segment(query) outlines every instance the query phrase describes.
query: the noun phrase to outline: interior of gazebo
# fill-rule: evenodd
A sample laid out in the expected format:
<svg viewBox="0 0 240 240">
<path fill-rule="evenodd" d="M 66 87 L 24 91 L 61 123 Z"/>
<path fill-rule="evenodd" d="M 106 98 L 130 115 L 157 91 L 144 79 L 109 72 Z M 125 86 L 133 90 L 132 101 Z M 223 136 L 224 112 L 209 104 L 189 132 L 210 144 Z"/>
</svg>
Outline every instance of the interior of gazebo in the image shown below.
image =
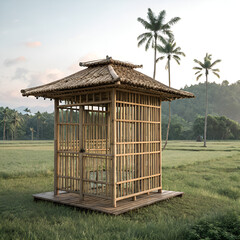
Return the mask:
<svg viewBox="0 0 240 240">
<path fill-rule="evenodd" d="M 161 112 L 161 102 L 180 98 L 195 97 L 190 93 L 170 88 L 133 69 L 140 66 L 109 59 L 80 64 L 88 68 L 77 73 L 55 82 L 31 89 L 21 90 L 24 96 L 32 95 L 36 97 L 52 98 L 55 102 L 54 171 L 54 192 L 35 194 L 35 199 L 41 199 L 84 208 L 117 214 L 139 207 L 176 196 L 181 196 L 183 192 L 162 191 Z"/>
</svg>

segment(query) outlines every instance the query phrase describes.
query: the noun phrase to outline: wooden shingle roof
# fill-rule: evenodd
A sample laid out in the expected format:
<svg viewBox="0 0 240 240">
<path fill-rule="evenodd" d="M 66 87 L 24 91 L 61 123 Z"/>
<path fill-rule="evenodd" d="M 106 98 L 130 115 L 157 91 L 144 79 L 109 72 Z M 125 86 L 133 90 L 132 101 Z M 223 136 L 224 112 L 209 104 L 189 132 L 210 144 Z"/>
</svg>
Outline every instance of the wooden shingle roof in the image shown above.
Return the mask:
<svg viewBox="0 0 240 240">
<path fill-rule="evenodd" d="M 71 75 L 56 81 L 40 86 L 21 90 L 22 96 L 34 96 L 39 97 L 52 98 L 62 92 L 72 90 L 79 90 L 80 91 L 90 87 L 107 86 L 111 85 L 124 86 L 132 87 L 141 89 L 152 90 L 155 92 L 163 95 L 163 100 L 171 100 L 181 98 L 192 98 L 195 96 L 193 94 L 188 92 L 171 88 L 161 83 L 142 73 L 135 70 L 137 68 L 142 67 L 142 65 L 135 65 L 130 63 L 114 60 L 111 58 L 107 58 L 107 59 L 81 63 L 79 65 L 87 68 Z"/>
</svg>

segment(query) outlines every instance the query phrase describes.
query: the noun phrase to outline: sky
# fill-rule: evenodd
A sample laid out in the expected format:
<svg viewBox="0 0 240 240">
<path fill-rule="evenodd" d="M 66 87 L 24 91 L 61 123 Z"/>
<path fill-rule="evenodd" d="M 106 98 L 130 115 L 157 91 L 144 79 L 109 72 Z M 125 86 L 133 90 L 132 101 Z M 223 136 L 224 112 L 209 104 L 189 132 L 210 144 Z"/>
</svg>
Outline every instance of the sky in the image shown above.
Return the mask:
<svg viewBox="0 0 240 240">
<path fill-rule="evenodd" d="M 219 83 L 227 79 L 231 84 L 239 80 L 239 64 L 238 57 L 240 50 L 240 33 L 239 29 L 240 17 L 239 11 L 240 7 L 240 0 L 123 0 L 119 1 L 113 0 L 90 0 L 86 1 L 78 0 L 20 0 L 0 0 L 0 106 L 14 108 L 29 107 L 34 113 L 38 110 L 51 112 L 53 108 L 53 102 L 41 99 L 37 100 L 33 97 L 23 98 L 19 90 L 48 83 L 69 75 L 80 70 L 79 62 L 100 59 L 110 56 L 114 59 L 130 62 L 136 64 L 143 64 L 143 68 L 138 70 L 151 77 L 153 73 L 153 49 L 145 51 L 144 46 L 137 48 L 137 36 L 146 31 L 142 25 L 137 20 L 138 16 L 147 20 L 147 9 L 151 8 L 156 15 L 162 10 L 166 10 L 166 22 L 175 17 L 181 17 L 180 21 L 172 27 L 176 43 L 187 56 L 181 60 L 180 66 L 172 60 L 171 67 L 171 75 L 172 87 L 179 89 L 189 85 L 197 84 L 193 69 L 194 65 L 193 59 L 203 60 L 206 53 L 212 54 L 212 60 L 220 59 L 223 61 L 216 66 L 220 69 L 220 79 L 210 74 L 209 81 Z M 168 76 L 165 68 L 166 60 L 158 62 L 156 80 L 168 85 Z M 204 77 L 199 81 L 204 83 Z"/>
</svg>

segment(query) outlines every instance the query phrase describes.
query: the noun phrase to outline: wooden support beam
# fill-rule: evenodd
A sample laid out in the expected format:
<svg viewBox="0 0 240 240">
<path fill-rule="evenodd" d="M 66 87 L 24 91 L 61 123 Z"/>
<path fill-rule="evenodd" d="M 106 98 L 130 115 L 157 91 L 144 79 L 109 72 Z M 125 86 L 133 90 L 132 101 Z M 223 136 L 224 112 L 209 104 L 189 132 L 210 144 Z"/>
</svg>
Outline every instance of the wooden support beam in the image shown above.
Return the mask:
<svg viewBox="0 0 240 240">
<path fill-rule="evenodd" d="M 116 207 L 116 89 L 114 89 L 112 90 L 112 94 L 111 113 L 111 151 L 113 156 L 112 161 L 112 203 L 113 207 Z"/>
<path fill-rule="evenodd" d="M 58 110 L 59 100 L 57 99 L 55 99 L 54 104 L 54 195 L 58 195 L 59 193 L 58 188 L 59 190 L 59 183 L 58 179 L 59 169 L 59 158 L 58 154 L 59 140 L 59 134 L 58 129 L 59 129 L 58 125 L 59 119 L 59 108 Z"/>
<path fill-rule="evenodd" d="M 159 193 L 162 193 L 162 136 L 161 123 L 160 123 L 159 128 L 160 128 L 159 131 L 160 137 L 159 135 L 160 141 L 160 157 L 159 162 L 160 160 L 159 167 L 160 167 L 159 171 L 161 175 L 160 176 L 160 185 L 161 189 L 158 190 Z M 160 122 L 161 122 L 161 107 L 160 109 L 160 114 L 159 119 L 160 117 Z M 162 105 L 162 104 L 160 101 L 160 108 Z"/>
<path fill-rule="evenodd" d="M 80 200 L 83 200 L 83 182 L 83 152 L 80 150 L 83 149 L 83 106 L 80 106 L 79 113 L 79 152 L 79 164 L 80 180 L 80 197 L 79 195 Z"/>
</svg>

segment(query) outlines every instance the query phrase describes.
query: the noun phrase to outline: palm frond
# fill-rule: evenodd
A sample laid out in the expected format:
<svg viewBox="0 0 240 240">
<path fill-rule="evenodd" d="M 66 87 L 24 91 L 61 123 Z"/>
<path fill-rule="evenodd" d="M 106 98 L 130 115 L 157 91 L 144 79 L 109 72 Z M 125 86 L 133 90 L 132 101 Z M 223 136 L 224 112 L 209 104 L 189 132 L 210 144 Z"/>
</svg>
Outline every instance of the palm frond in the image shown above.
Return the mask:
<svg viewBox="0 0 240 240">
<path fill-rule="evenodd" d="M 137 17 L 137 21 L 141 23 L 142 23 L 142 24 L 145 28 L 146 29 L 152 30 L 151 25 L 150 23 L 149 23 L 145 20 L 139 17 L 138 19 Z"/>
<path fill-rule="evenodd" d="M 175 42 L 173 46 L 172 44 L 174 51 L 175 52 L 180 52 L 181 50 L 181 48 L 179 47 L 175 48 L 176 44 Z"/>
<path fill-rule="evenodd" d="M 149 8 L 148 7 L 148 11 L 147 16 L 152 26 L 153 25 L 156 23 L 156 17 L 152 10 Z"/>
<path fill-rule="evenodd" d="M 138 43 L 138 47 L 139 47 L 147 41 L 147 38 L 142 38 Z"/>
<path fill-rule="evenodd" d="M 215 74 L 219 79 L 220 77 L 220 75 L 215 72 L 212 73 Z"/>
<path fill-rule="evenodd" d="M 146 52 L 149 48 L 150 43 L 151 43 L 152 38 L 153 37 L 149 38 L 145 46 L 145 50 Z"/>
<path fill-rule="evenodd" d="M 164 36 L 158 35 L 158 39 L 165 45 L 167 44 L 167 40 L 163 37 Z"/>
<path fill-rule="evenodd" d="M 218 69 L 212 69 L 212 71 L 216 72 L 220 72 L 220 70 Z"/>
<path fill-rule="evenodd" d="M 204 59 L 205 61 L 205 59 L 211 61 L 212 55 L 207 53 L 206 54 L 206 55 Z"/>
<path fill-rule="evenodd" d="M 172 32 L 173 31 L 167 30 L 162 32 L 167 35 L 170 39 L 174 38 L 174 36 Z"/>
<path fill-rule="evenodd" d="M 160 23 L 162 25 L 165 19 L 166 13 L 165 9 L 164 11 L 163 9 L 159 14 L 157 19 L 158 23 Z"/>
<path fill-rule="evenodd" d="M 162 49 L 164 49 L 163 46 L 159 45 L 157 45 L 156 48 L 157 49 L 159 53 L 163 53 L 164 50 Z"/>
<path fill-rule="evenodd" d="M 197 76 L 196 80 L 198 81 L 199 79 L 202 75 L 203 74 L 201 74 Z"/>
<path fill-rule="evenodd" d="M 174 57 L 179 60 L 181 60 L 181 58 L 177 55 L 173 54 L 173 58 Z"/>
<path fill-rule="evenodd" d="M 157 58 L 156 62 L 157 62 L 164 59 L 165 57 L 166 56 L 162 56 L 158 58 Z"/>
<path fill-rule="evenodd" d="M 176 42 L 173 41 L 173 39 L 169 39 L 169 45 L 171 45 L 171 49 L 172 47 L 173 51 L 177 51 L 178 49 L 182 50 L 180 49 L 182 48 L 178 47 L 175 49 L 174 49 L 176 46 Z"/>
<path fill-rule="evenodd" d="M 173 57 L 179 60 L 181 60 L 179 56 L 175 55 L 173 55 Z"/>
<path fill-rule="evenodd" d="M 218 63 L 222 61 L 219 59 L 215 61 L 211 64 L 210 68 L 211 67 L 212 67 Z"/>
<path fill-rule="evenodd" d="M 194 74 L 196 75 L 200 73 L 202 71 L 198 71 Z"/>
<path fill-rule="evenodd" d="M 202 70 L 202 68 L 198 67 L 193 67 L 194 70 Z"/>
<path fill-rule="evenodd" d="M 173 58 L 180 66 L 180 59 L 178 59 L 173 56 Z"/>
<path fill-rule="evenodd" d="M 152 35 L 152 33 L 150 32 L 145 32 L 147 33 L 140 34 L 137 38 L 137 40 L 139 40 L 145 37 L 151 37 Z"/>
<path fill-rule="evenodd" d="M 181 18 L 179 17 L 175 17 L 171 19 L 171 20 L 167 23 L 171 26 L 177 23 Z"/>
<path fill-rule="evenodd" d="M 196 59 L 194 59 L 194 62 L 198 63 L 202 68 L 205 68 L 204 64 L 200 61 Z"/>
</svg>

